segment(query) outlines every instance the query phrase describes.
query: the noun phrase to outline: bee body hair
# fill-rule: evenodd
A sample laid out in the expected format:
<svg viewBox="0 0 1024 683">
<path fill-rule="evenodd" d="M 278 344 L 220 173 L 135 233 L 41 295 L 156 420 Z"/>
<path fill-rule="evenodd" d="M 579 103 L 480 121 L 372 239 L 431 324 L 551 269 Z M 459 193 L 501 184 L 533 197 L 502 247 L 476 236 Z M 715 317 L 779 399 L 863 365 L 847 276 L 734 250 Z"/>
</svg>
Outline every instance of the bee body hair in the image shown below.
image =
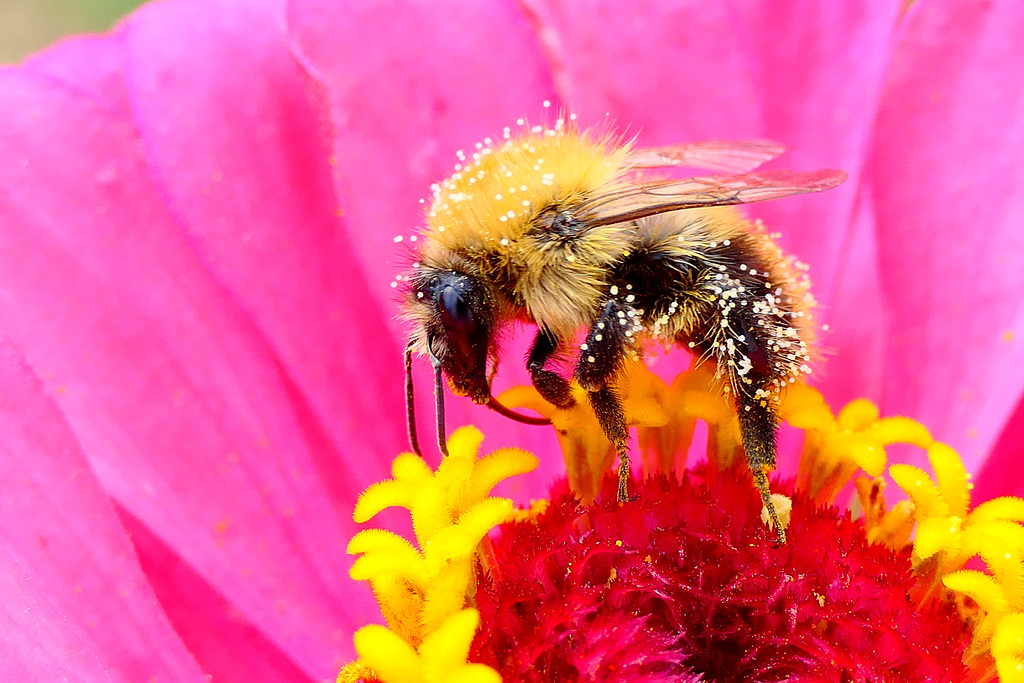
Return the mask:
<svg viewBox="0 0 1024 683">
<path fill-rule="evenodd" d="M 513 320 L 537 325 L 538 331 L 526 363 L 535 387 L 550 403 L 565 408 L 574 402 L 568 379 L 548 365 L 570 356 L 574 358 L 573 378 L 586 391 L 597 419 L 620 457 L 618 500 L 626 501 L 629 470 L 626 419 L 615 386 L 626 358 L 642 353 L 648 342 L 687 347 L 701 359 L 713 362 L 725 388 L 732 393 L 752 474 L 773 522 L 777 520 L 765 473 L 774 466 L 778 392 L 809 369 L 808 284 L 801 268 L 784 256 L 760 225 L 749 221 L 731 206 L 835 188 L 846 176 L 840 171 L 753 171 L 782 152 L 782 146 L 764 141 L 712 142 L 636 150 L 623 137 L 581 130 L 561 119 L 552 127 L 535 126 L 514 137 L 506 127 L 503 141 L 486 140 L 469 156 L 461 152 L 454 174 L 435 185 L 413 273 L 409 277 L 404 314 L 414 327 L 407 353 L 416 349 L 432 358 L 438 387 L 443 373 L 454 390 L 523 422 L 529 419 L 502 407 L 490 394 L 490 377 L 501 329 Z M 731 173 L 678 179 L 644 176 L 641 170 L 686 165 Z M 439 440 L 443 445 L 443 420 L 438 419 Z M 586 339 L 575 347 L 581 331 Z"/>
</svg>

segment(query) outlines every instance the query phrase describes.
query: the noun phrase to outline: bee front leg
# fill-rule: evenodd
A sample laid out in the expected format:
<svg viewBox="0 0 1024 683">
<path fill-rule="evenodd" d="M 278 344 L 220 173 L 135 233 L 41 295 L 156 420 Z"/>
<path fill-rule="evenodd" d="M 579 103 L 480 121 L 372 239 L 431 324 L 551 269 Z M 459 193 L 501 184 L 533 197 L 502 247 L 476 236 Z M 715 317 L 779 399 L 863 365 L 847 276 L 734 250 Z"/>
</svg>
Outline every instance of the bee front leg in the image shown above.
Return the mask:
<svg viewBox="0 0 1024 683">
<path fill-rule="evenodd" d="M 636 313 L 633 309 L 611 298 L 606 302 L 601 314 L 590 330 L 585 342 L 581 347 L 581 353 L 574 375 L 581 386 L 589 392 L 590 401 L 596 416 L 605 434 L 614 445 L 619 457 L 619 481 L 617 495 L 619 502 L 629 501 L 627 486 L 629 476 L 628 429 L 624 412 L 619 397 L 610 385 L 620 372 L 627 353 L 632 345 L 637 324 Z"/>
<path fill-rule="evenodd" d="M 541 328 L 537 334 L 528 356 L 527 368 L 530 373 L 533 385 L 543 398 L 550 403 L 560 408 L 568 408 L 576 404 L 571 394 L 570 385 L 563 377 L 552 371 L 543 369 L 545 365 L 557 348 L 557 340 L 548 330 Z"/>
</svg>

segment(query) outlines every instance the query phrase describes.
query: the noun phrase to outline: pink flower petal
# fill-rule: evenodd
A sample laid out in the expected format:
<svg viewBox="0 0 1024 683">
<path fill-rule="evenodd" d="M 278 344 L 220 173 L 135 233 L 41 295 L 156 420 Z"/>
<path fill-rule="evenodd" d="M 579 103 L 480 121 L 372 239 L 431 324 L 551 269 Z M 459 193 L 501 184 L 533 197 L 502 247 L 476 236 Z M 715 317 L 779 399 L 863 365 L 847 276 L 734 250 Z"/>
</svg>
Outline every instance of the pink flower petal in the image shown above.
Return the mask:
<svg viewBox="0 0 1024 683">
<path fill-rule="evenodd" d="M 407 246 L 394 244 L 397 234 L 408 238 L 421 223 L 422 209 L 419 199 L 428 195 L 431 183 L 451 173 L 457 149 L 469 149 L 487 135 L 498 135 L 520 115 L 542 111 L 541 102 L 554 97 L 547 71 L 528 22 L 512 2 L 401 2 L 392 7 L 316 0 L 294 0 L 289 3 L 288 23 L 297 57 L 323 89 L 326 110 L 334 135 L 334 174 L 341 210 L 354 239 L 352 245 L 370 285 L 371 301 L 388 311 L 398 312 L 392 284 L 396 274 L 408 269 L 411 259 Z M 473 422 L 489 436 L 488 448 L 512 443 L 541 452 L 557 453 L 552 431 L 515 424 L 463 399 L 449 400 L 448 421 L 452 427 Z M 421 441 L 427 449 L 434 442 L 430 375 L 421 368 L 417 373 Z M 526 478 L 536 492 L 562 464 L 545 460 L 542 470 Z M 520 363 L 509 361 L 502 366 L 503 382 L 524 381 L 523 371 L 505 373 Z M 394 320 L 395 335 L 405 333 Z M 396 403 L 388 402 L 384 408 L 394 411 Z"/>
<path fill-rule="evenodd" d="M 124 26 L 132 109 L 161 193 L 203 263 L 267 341 L 289 379 L 296 402 L 308 402 L 308 414 L 345 457 L 347 473 L 337 472 L 360 488 L 386 475 L 388 461 L 405 447 L 401 347 L 389 333 L 386 322 L 395 315 L 392 301 L 383 309 L 370 293 L 336 201 L 331 176 L 329 142 L 315 124 L 318 116 L 282 33 L 283 3 L 221 0 L 149 4 Z M 380 411 L 382 403 L 396 410 Z M 358 377 L 358 392 L 350 383 Z"/>
<path fill-rule="evenodd" d="M 834 279 L 836 288 L 832 298 L 831 311 L 823 312 L 829 328 L 820 330 L 817 347 L 825 362 L 814 363 L 812 379 L 823 392 L 830 405 L 837 411 L 851 400 L 866 397 L 877 402 L 883 394 L 887 379 L 883 369 L 888 338 L 887 321 L 879 279 L 875 221 L 871 191 L 862 183 L 847 241 L 843 246 L 843 256 Z"/>
<path fill-rule="evenodd" d="M 1024 42 L 1024 6 L 1013 2 L 943 1 L 914 3 L 895 59 L 880 114 L 873 154 L 872 178 L 883 289 L 889 308 L 890 339 L 886 358 L 884 411 L 915 416 L 962 453 L 969 471 L 987 453 L 1024 389 L 1024 318 L 1024 258 L 1024 119 L 1019 115 L 1024 98 Z"/>
<path fill-rule="evenodd" d="M 409 258 L 393 241 L 397 235 L 409 236 L 421 222 L 422 208 L 418 200 L 429 195 L 429 185 L 452 172 L 456 149 L 469 149 L 486 136 L 497 136 L 519 116 L 542 111 L 541 102 L 553 97 L 550 79 L 527 20 L 511 0 L 473 3 L 456 0 L 415 0 L 393 3 L 353 3 L 330 0 L 292 0 L 289 4 L 288 23 L 298 58 L 322 87 L 334 136 L 335 183 L 346 222 L 359 238 L 353 245 L 363 264 L 373 295 L 388 311 L 394 307 L 390 286 L 396 274 L 408 267 Z"/>
<path fill-rule="evenodd" d="M 308 682 L 314 679 L 297 667 L 296 663 L 220 593 L 177 554 L 128 512 L 121 508 L 121 517 L 139 557 L 142 567 L 168 618 L 211 680 L 275 682 Z M 336 634 L 341 643 L 346 645 L 351 634 Z"/>
<path fill-rule="evenodd" d="M 50 80 L 12 69 L 0 74 L 2 158 L 0 184 L 5 190 L 0 216 L 5 228 L 0 234 L 0 323 L 52 387 L 104 488 L 311 677 L 330 677 L 352 649 L 342 635 L 375 610 L 367 594 L 340 580 L 349 563 L 343 548 L 353 532 L 350 505 L 358 490 L 321 426 L 249 317 L 197 259 L 181 227 L 164 209 L 164 197 L 152 183 L 131 122 Z"/>
<path fill-rule="evenodd" d="M 1003 430 L 976 476 L 972 493 L 972 500 L 983 501 L 999 496 L 1010 495 L 1024 497 L 1024 398 L 1018 402 L 1007 420 Z"/>
<path fill-rule="evenodd" d="M 130 541 L 70 429 L 40 382 L 5 341 L 0 342 L 0 519 L 0 632 L 0 678 L 6 681 L 53 680 L 142 681 L 146 680 L 203 681 L 205 677 L 167 620 L 139 566 Z"/>
<path fill-rule="evenodd" d="M 68 88 L 93 99 L 99 104 L 126 114 L 130 111 L 129 94 L 123 76 L 124 49 L 120 33 L 102 35 L 80 36 L 64 39 L 51 48 L 32 56 L 23 63 L 24 68 L 64 83 Z"/>
</svg>

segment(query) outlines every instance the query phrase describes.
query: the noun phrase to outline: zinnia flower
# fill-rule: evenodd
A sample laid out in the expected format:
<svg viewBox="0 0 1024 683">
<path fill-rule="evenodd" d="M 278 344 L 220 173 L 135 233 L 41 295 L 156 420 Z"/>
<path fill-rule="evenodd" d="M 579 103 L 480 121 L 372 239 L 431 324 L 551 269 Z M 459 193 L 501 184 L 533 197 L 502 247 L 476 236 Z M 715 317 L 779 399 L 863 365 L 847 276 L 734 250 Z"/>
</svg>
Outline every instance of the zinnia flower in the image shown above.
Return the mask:
<svg viewBox="0 0 1024 683">
<path fill-rule="evenodd" d="M 1021 186 L 1022 9 L 1011 1 L 929 0 L 870 3 L 605 3 L 584 8 L 543 2 L 362 3 L 307 0 L 170 0 L 146 6 L 109 34 L 71 39 L 0 74 L 0 332 L 5 338 L 0 374 L 5 383 L 2 573 L 5 623 L 0 668 L 4 679 L 225 680 L 323 680 L 356 655 L 351 634 L 380 615 L 368 589 L 348 577 L 357 493 L 388 476 L 389 463 L 405 448 L 400 327 L 390 284 L 405 262 L 393 239 L 413 234 L 429 184 L 449 173 L 454 154 L 549 101 L 577 112 L 584 123 L 612 118 L 648 145 L 705 139 L 770 138 L 790 146 L 786 167 L 843 167 L 851 179 L 826 196 L 779 201 L 753 210 L 812 269 L 829 362 L 816 367 L 817 384 L 835 410 L 857 396 L 873 398 L 884 415 L 910 415 L 959 453 L 975 480 L 972 502 L 1024 491 L 1021 445 Z M 539 455 L 540 466 L 503 490 L 521 501 L 544 496 L 563 468 L 551 430 L 522 427 L 453 400 L 448 422 L 478 425 L 493 447 L 518 447 Z M 500 373 L 505 386 L 524 382 L 512 350 Z M 677 502 L 691 512 L 704 494 L 682 493 Z M 453 630 L 476 634 L 476 622 L 463 614 Z M 781 480 L 796 473 L 795 456 L 780 466 Z M 980 605 L 996 593 L 970 595 Z"/>
</svg>

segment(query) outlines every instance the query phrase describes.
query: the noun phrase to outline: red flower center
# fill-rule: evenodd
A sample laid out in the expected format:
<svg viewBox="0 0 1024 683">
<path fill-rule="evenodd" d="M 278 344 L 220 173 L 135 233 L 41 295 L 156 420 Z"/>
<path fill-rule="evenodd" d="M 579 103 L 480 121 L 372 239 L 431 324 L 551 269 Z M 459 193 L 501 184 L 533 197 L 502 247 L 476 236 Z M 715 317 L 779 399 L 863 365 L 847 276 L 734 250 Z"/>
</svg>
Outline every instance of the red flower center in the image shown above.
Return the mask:
<svg viewBox="0 0 1024 683">
<path fill-rule="evenodd" d="M 833 507 L 820 507 L 801 493 L 795 494 L 789 544 L 780 547 L 762 522 L 759 499 L 751 495 L 750 477 L 743 471 L 719 473 L 705 466 L 681 481 L 657 475 L 635 485 L 640 498 L 622 506 L 615 502 L 614 482 L 608 481 L 597 504 L 583 508 L 563 482 L 552 494 L 551 506 L 534 521 L 504 524 L 477 578 L 476 600 L 482 623 L 469 659 L 493 666 L 507 681 L 757 681 L 832 680 L 958 681 L 968 676 L 961 659 L 972 634 L 951 604 L 933 603 L 922 612 L 907 594 L 914 581 L 909 548 L 897 553 L 880 544 L 868 545 L 863 525 Z"/>
</svg>

